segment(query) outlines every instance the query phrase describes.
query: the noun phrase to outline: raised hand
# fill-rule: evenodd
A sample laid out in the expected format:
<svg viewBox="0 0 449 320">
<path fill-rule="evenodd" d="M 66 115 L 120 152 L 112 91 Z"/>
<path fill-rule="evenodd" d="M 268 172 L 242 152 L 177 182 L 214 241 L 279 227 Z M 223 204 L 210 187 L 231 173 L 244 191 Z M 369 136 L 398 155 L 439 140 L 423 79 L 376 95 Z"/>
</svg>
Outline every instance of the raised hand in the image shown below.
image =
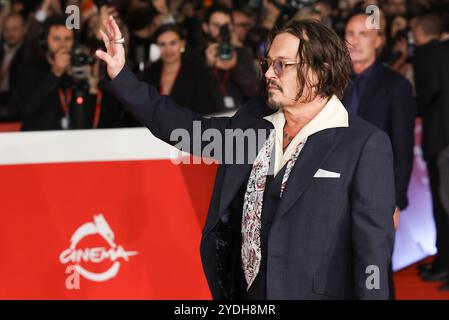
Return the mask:
<svg viewBox="0 0 449 320">
<path fill-rule="evenodd" d="M 103 21 L 104 31 L 100 30 L 101 36 L 106 48 L 106 52 L 99 50 L 96 51 L 96 56 L 102 60 L 107 64 L 107 71 L 110 78 L 113 79 L 117 76 L 124 66 L 125 64 L 125 53 L 124 44 L 114 42 L 122 38 L 121 32 L 116 22 L 112 16 L 109 16 L 109 18 Z"/>
</svg>

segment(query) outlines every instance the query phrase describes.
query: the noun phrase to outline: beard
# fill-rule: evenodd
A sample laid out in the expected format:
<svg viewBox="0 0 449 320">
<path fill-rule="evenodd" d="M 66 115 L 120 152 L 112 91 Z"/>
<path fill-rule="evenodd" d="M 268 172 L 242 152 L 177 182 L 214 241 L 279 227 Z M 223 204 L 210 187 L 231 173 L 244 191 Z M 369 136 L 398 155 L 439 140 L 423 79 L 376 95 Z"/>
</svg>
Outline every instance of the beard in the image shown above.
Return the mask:
<svg viewBox="0 0 449 320">
<path fill-rule="evenodd" d="M 267 103 L 270 109 L 275 110 L 277 111 L 283 107 L 283 103 L 279 101 L 276 101 L 274 97 L 275 96 L 275 92 L 268 92 L 268 98 Z M 279 84 L 272 80 L 268 80 L 270 81 L 267 81 L 267 86 L 271 85 L 276 86 L 280 93 L 283 93 L 283 89 L 282 88 Z"/>
<path fill-rule="evenodd" d="M 269 93 L 267 103 L 269 108 L 276 111 L 282 109 L 283 107 L 283 103 L 274 99 L 273 100 L 274 93 Z"/>
</svg>

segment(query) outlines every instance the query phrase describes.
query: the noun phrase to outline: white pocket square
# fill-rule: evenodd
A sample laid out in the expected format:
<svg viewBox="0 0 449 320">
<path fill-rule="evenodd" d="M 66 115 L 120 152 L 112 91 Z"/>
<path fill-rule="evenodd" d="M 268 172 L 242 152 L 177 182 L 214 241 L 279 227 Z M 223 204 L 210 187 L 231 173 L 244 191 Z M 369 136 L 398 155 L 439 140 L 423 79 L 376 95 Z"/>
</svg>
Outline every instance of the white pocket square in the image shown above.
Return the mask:
<svg viewBox="0 0 449 320">
<path fill-rule="evenodd" d="M 314 178 L 340 178 L 340 173 L 329 171 L 321 169 L 317 169 L 319 170 L 315 173 Z"/>
</svg>

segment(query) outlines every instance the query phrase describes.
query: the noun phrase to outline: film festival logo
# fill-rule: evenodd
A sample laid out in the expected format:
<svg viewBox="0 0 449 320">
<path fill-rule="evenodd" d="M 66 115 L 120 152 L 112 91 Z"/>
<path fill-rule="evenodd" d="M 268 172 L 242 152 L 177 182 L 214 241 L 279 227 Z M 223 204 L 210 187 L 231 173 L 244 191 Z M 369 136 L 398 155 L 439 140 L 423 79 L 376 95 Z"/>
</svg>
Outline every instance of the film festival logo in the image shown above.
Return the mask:
<svg viewBox="0 0 449 320">
<path fill-rule="evenodd" d="M 114 234 L 103 215 L 94 215 L 93 222 L 88 222 L 80 226 L 74 233 L 71 238 L 69 247 L 60 254 L 59 259 L 62 264 L 69 264 L 66 269 L 66 274 L 69 274 L 66 280 L 66 285 L 67 289 L 79 289 L 79 276 L 83 276 L 86 279 L 96 282 L 103 282 L 112 279 L 118 274 L 120 267 L 122 261 L 129 261 L 129 257 L 139 254 L 137 251 L 125 251 L 121 245 L 117 245 L 114 239 Z M 81 240 L 92 240 L 91 236 L 98 236 L 105 241 L 109 247 L 102 246 L 100 247 L 80 247 Z M 89 270 L 85 264 L 93 265 L 98 264 L 102 265 L 106 262 L 110 262 L 109 268 L 105 271 L 95 271 Z"/>
</svg>

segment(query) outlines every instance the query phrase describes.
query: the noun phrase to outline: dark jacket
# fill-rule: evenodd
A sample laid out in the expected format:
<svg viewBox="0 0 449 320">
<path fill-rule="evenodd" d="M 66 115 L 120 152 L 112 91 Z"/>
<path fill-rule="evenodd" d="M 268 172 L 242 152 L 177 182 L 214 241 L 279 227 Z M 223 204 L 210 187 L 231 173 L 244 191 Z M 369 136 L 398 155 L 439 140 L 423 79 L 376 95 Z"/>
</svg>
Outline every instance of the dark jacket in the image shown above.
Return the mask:
<svg viewBox="0 0 449 320">
<path fill-rule="evenodd" d="M 355 116 L 350 116 L 349 127 L 326 129 L 309 136 L 308 140 L 293 168 L 269 232 L 267 248 L 267 299 L 389 299 L 388 273 L 393 247 L 394 231 L 392 217 L 395 207 L 393 159 L 389 138 L 384 132 Z M 186 108 L 178 106 L 168 97 L 161 97 L 156 89 L 143 82 L 139 82 L 126 66 L 107 86 L 156 137 L 173 145 L 179 142 L 169 140 L 174 129 L 185 129 L 193 136 L 194 120 L 200 121 L 202 131 L 213 128 L 225 135 L 225 129 L 273 129 L 273 125 L 262 117 L 274 112 L 268 108 L 264 96 L 253 99 L 238 111 L 233 117 L 203 118 Z M 227 264 L 217 252 L 217 248 L 222 245 L 226 246 L 228 237 L 226 225 L 237 217 L 229 217 L 236 196 L 247 181 L 252 161 L 245 164 L 221 164 L 218 169 L 211 201 L 201 240 L 201 256 L 205 274 L 214 299 L 232 298 L 232 290 L 226 287 L 227 279 L 221 275 L 229 273 L 218 268 Z M 319 168 L 340 173 L 340 178 L 313 178 Z M 379 287 L 375 289 L 368 288 L 371 267 L 376 270 Z M 210 141 L 201 141 L 201 148 L 206 147 Z M 236 151 L 228 148 L 225 152 Z"/>
<path fill-rule="evenodd" d="M 16 52 L 10 64 L 9 69 L 9 85 L 10 89 L 16 87 L 19 82 L 19 70 L 21 66 L 24 62 L 24 47 L 22 44 L 21 46 Z M 2 61 L 3 61 L 4 53 L 3 43 L 0 42 L 0 65 Z"/>
<path fill-rule="evenodd" d="M 396 204 L 401 210 L 406 208 L 408 204 L 407 194 L 413 163 L 414 129 L 416 110 L 416 106 L 411 85 L 404 77 L 384 65 L 380 61 L 376 61 L 366 81 L 365 88 L 362 95 L 359 100 L 359 106 L 357 115 L 386 132 L 390 138 L 392 144 L 394 160 L 394 167 L 396 191 Z M 342 101 L 345 106 L 349 105 L 351 87 L 349 86 L 345 93 Z"/>
<path fill-rule="evenodd" d="M 427 44 L 415 48 L 413 59 L 413 63 L 417 103 L 418 115 L 422 117 L 423 121 L 422 144 L 424 158 L 428 160 L 432 157 L 434 157 L 449 144 L 449 45 L 441 42 L 437 40 L 433 40 Z"/>
<path fill-rule="evenodd" d="M 0 92 L 0 106 L 5 106 L 7 109 L 5 115 L 2 115 L 2 120 L 13 121 L 18 121 L 18 110 L 11 107 L 10 102 L 10 98 L 12 90 L 18 86 L 20 82 L 19 73 L 20 68 L 24 61 L 24 48 L 23 43 L 15 54 L 9 66 L 8 75 L 9 79 L 9 90 L 5 92 Z M 4 49 L 3 44 L 4 43 L 0 42 L 0 64 L 2 63 L 4 56 Z M 0 65 L 0 69 L 4 66 Z"/>
<path fill-rule="evenodd" d="M 200 94 L 203 90 L 202 88 L 198 88 L 196 84 L 192 79 L 195 73 L 193 72 L 192 67 L 184 56 L 182 60 L 180 69 L 169 95 L 173 100 L 176 103 L 192 109 L 194 104 L 194 96 Z M 151 85 L 160 91 L 161 81 L 160 83 L 163 64 L 162 60 L 159 60 L 153 63 L 146 72 L 145 70 L 144 81 Z"/>
</svg>

